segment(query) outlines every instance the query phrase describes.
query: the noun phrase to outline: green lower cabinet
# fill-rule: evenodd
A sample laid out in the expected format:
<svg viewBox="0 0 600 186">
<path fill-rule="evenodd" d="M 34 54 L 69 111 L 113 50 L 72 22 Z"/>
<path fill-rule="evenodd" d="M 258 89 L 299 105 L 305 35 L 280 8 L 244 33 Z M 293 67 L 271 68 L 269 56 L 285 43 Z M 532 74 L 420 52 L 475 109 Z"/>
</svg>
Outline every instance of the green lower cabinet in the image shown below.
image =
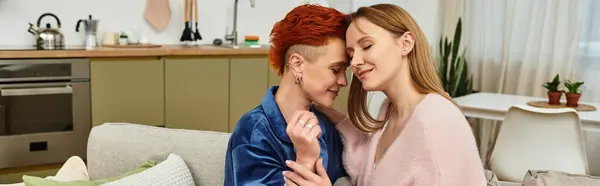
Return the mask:
<svg viewBox="0 0 600 186">
<path fill-rule="evenodd" d="M 253 57 L 245 57 L 237 57 L 231 58 L 230 69 L 230 82 L 229 89 L 230 93 L 229 98 L 229 132 L 233 131 L 241 116 L 245 113 L 260 105 L 262 99 L 267 91 L 269 78 L 268 65 L 268 60 L 265 56 Z"/>
<path fill-rule="evenodd" d="M 269 87 L 271 86 L 278 85 L 281 79 L 281 77 L 279 76 L 277 71 L 272 68 L 268 65 L 267 64 L 268 72 L 268 83 Z"/>
<path fill-rule="evenodd" d="M 95 126 L 108 122 L 123 122 L 156 126 L 164 126 L 164 64 L 162 59 L 158 58 L 101 58 L 101 59 L 90 59 L 90 74 L 92 125 Z"/>
<path fill-rule="evenodd" d="M 165 58 L 165 124 L 167 128 L 189 129 L 200 130 L 224 132 L 229 132 L 229 127 L 228 123 L 229 117 L 229 57 L 212 57 L 200 58 L 197 57 L 193 58 Z"/>
</svg>

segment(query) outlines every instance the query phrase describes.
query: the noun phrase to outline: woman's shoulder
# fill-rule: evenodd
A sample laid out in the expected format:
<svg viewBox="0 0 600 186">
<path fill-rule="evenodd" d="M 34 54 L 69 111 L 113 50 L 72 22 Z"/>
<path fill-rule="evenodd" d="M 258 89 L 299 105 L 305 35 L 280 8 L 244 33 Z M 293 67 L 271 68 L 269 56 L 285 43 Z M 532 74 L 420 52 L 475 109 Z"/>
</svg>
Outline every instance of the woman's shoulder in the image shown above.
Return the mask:
<svg viewBox="0 0 600 186">
<path fill-rule="evenodd" d="M 424 123 L 432 125 L 440 124 L 449 125 L 459 125 L 468 124 L 465 117 L 459 108 L 450 100 L 445 97 L 435 93 L 429 93 L 425 97 L 417 107 L 414 113 L 418 120 Z"/>
<path fill-rule="evenodd" d="M 243 114 L 238 120 L 235 127 L 231 132 L 233 137 L 239 138 L 240 137 L 245 138 L 249 138 L 258 132 L 262 131 L 270 127 L 267 127 L 269 122 L 262 108 L 259 106 Z"/>
<path fill-rule="evenodd" d="M 444 113 L 451 114 L 457 114 L 462 115 L 461 111 L 460 110 L 454 103 L 454 102 L 439 94 L 435 93 L 428 93 L 424 98 L 418 106 L 418 111 L 422 114 L 436 112 L 442 112 L 437 114 L 441 114 Z"/>
<path fill-rule="evenodd" d="M 239 119 L 237 123 L 237 126 L 243 127 L 247 129 L 249 128 L 253 128 L 258 124 L 264 124 L 266 121 L 267 117 L 264 110 L 259 106 L 258 106 L 253 109 L 243 114 Z"/>
</svg>

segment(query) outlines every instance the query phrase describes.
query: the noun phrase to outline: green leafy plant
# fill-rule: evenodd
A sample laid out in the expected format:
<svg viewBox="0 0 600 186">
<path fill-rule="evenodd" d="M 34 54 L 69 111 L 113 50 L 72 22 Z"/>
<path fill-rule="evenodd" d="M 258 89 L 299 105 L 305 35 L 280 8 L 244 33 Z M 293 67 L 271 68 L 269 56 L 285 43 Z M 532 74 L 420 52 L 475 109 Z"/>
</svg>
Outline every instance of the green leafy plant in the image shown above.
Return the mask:
<svg viewBox="0 0 600 186">
<path fill-rule="evenodd" d="M 569 80 L 566 80 L 564 84 L 564 86 L 568 89 L 568 93 L 580 93 L 579 89 L 582 84 L 583 86 L 584 82 L 573 82 Z"/>
<path fill-rule="evenodd" d="M 547 82 L 542 86 L 544 87 L 550 92 L 563 92 L 557 88 L 560 84 L 561 83 L 559 79 L 559 74 L 556 74 L 552 81 L 548 82 Z"/>
<path fill-rule="evenodd" d="M 465 58 L 465 49 L 459 56 L 460 40 L 461 40 L 462 24 L 461 18 L 459 18 L 455 31 L 453 41 L 449 42 L 447 37 L 440 39 L 439 46 L 441 60 L 439 64 L 439 74 L 445 91 L 452 97 L 457 97 L 467 95 L 475 92 L 472 87 L 472 74 L 470 77 L 469 75 L 467 62 Z"/>
</svg>

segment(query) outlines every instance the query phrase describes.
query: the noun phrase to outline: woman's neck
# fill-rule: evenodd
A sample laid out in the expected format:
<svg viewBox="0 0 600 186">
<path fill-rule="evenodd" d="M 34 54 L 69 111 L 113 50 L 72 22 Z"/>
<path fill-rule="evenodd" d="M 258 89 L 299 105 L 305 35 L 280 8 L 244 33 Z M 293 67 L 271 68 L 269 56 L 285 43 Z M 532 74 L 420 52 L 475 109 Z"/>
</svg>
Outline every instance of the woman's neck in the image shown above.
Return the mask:
<svg viewBox="0 0 600 186">
<path fill-rule="evenodd" d="M 390 100 L 392 104 L 392 106 L 396 109 L 397 119 L 405 119 L 411 115 L 414 108 L 418 105 L 425 95 L 417 91 L 415 87 L 412 83 L 407 61 L 399 74 L 396 77 L 390 81 L 389 87 L 383 91 Z"/>
<path fill-rule="evenodd" d="M 282 78 L 280 85 L 275 95 L 275 100 L 285 120 L 288 121 L 296 111 L 301 110 L 308 110 L 310 106 L 311 102 L 306 97 L 300 87 L 293 82 L 288 82 L 286 78 Z"/>
</svg>

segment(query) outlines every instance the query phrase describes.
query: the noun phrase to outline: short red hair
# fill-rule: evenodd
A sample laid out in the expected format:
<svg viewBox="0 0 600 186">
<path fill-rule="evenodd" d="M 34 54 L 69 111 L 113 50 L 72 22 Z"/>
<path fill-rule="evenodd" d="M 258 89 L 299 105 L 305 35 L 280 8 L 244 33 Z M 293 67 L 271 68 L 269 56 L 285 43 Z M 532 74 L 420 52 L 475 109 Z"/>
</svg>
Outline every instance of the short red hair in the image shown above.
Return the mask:
<svg viewBox="0 0 600 186">
<path fill-rule="evenodd" d="M 271 67 L 278 71 L 281 76 L 283 73 L 285 64 L 288 59 L 285 59 L 288 49 L 292 46 L 301 44 L 315 47 L 324 46 L 328 43 L 330 39 L 335 38 L 345 39 L 346 26 L 345 25 L 346 15 L 334 9 L 318 5 L 308 4 L 296 7 L 287 14 L 284 19 L 275 23 L 270 35 L 270 42 L 269 59 Z"/>
</svg>

